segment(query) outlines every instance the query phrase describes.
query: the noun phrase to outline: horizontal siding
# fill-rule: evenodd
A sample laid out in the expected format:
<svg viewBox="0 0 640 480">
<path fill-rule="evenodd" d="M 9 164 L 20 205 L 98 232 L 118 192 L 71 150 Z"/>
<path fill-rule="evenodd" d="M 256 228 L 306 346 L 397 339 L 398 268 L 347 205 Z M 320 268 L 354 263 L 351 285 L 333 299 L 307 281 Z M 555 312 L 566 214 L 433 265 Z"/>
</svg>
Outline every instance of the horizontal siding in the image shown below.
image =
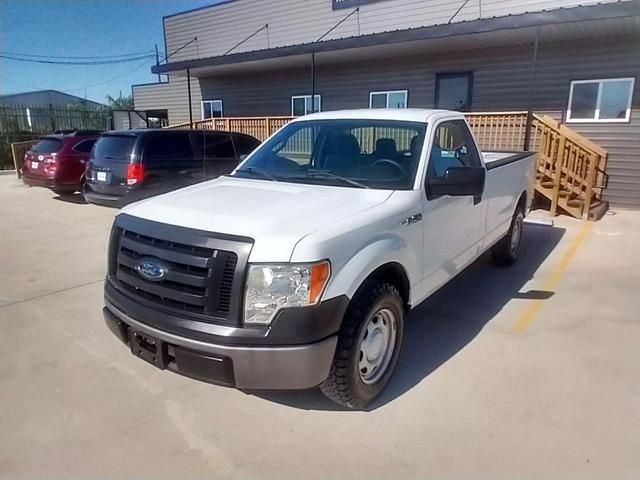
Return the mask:
<svg viewBox="0 0 640 480">
<path fill-rule="evenodd" d="M 165 18 L 166 46 L 170 54 L 195 38 L 199 39 L 174 55 L 172 61 L 219 56 L 264 25 L 268 24 L 268 44 L 266 31 L 261 32 L 235 49 L 235 53 L 313 42 L 347 16 L 352 9 L 331 10 L 332 0 L 238 0 L 231 2 Z M 447 0 L 386 0 L 361 6 L 359 16 L 360 35 L 446 23 L 464 2 Z M 482 17 L 502 16 L 562 7 L 572 7 L 614 1 L 555 0 L 482 0 Z M 354 15 L 326 36 L 327 40 L 358 35 L 358 17 Z M 455 23 L 480 18 L 479 2 L 473 1 L 467 3 L 454 19 Z"/>
<path fill-rule="evenodd" d="M 187 81 L 185 77 L 170 77 L 169 82 L 166 83 L 132 86 L 135 109 L 140 110 L 167 109 L 169 122 L 171 124 L 175 124 L 189 122 L 189 114 Z M 195 121 L 201 118 L 201 99 L 200 84 L 196 78 L 192 78 L 191 81 L 193 115 Z"/>
<path fill-rule="evenodd" d="M 630 123 L 610 124 L 603 123 L 587 124 L 568 124 L 568 126 L 607 149 L 609 156 L 607 170 L 609 180 L 606 195 L 609 201 L 615 206 L 636 208 L 640 208 L 640 108 L 637 108 L 640 91 L 638 84 L 640 79 L 636 78 L 636 90 L 634 97 L 636 108 L 632 110 L 632 119 Z"/>
<path fill-rule="evenodd" d="M 409 107 L 434 107 L 436 73 L 454 71 L 472 71 L 474 75 L 473 96 L 473 111 L 527 110 L 529 94 L 531 45 L 386 59 L 383 66 L 378 62 L 343 62 L 326 65 L 319 61 L 316 70 L 316 93 L 322 94 L 322 107 L 324 111 L 349 108 L 368 108 L 370 90 L 407 90 Z M 534 107 L 537 112 L 544 112 L 561 121 L 567 106 L 570 80 L 577 79 L 638 76 L 640 65 L 637 53 L 638 37 L 609 38 L 604 42 L 581 42 L 540 45 Z M 226 75 L 200 79 L 202 99 L 223 99 L 225 116 L 256 116 L 291 115 L 290 96 L 310 93 L 310 68 L 296 68 L 262 72 L 258 74 Z M 569 124 L 570 127 L 609 151 L 608 170 L 610 177 L 606 195 L 614 206 L 640 207 L 640 78 L 637 78 L 633 101 L 634 109 L 630 123 Z M 153 93 L 145 90 L 145 99 L 139 100 L 139 86 L 134 91 L 137 109 L 142 101 L 158 101 L 154 108 L 169 108 L 170 123 L 188 120 L 186 85 L 182 79 L 182 95 L 177 92 L 170 96 L 160 91 Z M 200 89 L 194 88 L 194 115 L 199 116 Z M 167 107 L 161 104 L 169 99 L 173 102 Z"/>
</svg>

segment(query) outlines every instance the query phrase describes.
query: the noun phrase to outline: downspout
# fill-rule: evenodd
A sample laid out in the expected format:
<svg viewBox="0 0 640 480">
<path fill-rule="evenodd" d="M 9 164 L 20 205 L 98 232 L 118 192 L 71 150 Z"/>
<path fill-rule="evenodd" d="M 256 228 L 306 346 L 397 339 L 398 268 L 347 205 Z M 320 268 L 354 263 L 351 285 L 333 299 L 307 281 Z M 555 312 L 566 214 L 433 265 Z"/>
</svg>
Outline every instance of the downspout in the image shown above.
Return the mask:
<svg viewBox="0 0 640 480">
<path fill-rule="evenodd" d="M 189 112 L 189 116 L 190 128 L 193 128 L 193 121 L 192 102 L 191 83 L 190 70 L 191 69 L 187 68 L 188 96 Z"/>
<path fill-rule="evenodd" d="M 535 93 L 535 83 L 537 67 L 537 61 L 540 31 L 540 27 L 537 27 L 535 33 L 530 79 L 529 96 L 524 143 L 523 148 L 526 152 L 530 150 L 531 132 L 532 124 Z"/>
<path fill-rule="evenodd" d="M 312 52 L 311 57 L 311 98 L 312 112 L 316 111 L 315 110 L 315 52 Z"/>
</svg>

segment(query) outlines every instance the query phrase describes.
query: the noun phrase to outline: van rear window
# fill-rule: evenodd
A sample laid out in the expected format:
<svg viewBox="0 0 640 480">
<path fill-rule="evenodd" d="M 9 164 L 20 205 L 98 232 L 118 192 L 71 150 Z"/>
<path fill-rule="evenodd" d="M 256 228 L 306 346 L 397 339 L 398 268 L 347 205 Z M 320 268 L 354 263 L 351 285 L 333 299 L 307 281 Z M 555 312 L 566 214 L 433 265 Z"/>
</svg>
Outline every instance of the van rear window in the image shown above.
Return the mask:
<svg viewBox="0 0 640 480">
<path fill-rule="evenodd" d="M 98 139 L 93 149 L 92 158 L 92 162 L 97 165 L 103 165 L 115 163 L 129 163 L 131 159 L 131 154 L 133 153 L 136 137 L 108 135 Z"/>
<path fill-rule="evenodd" d="M 62 140 L 54 138 L 42 138 L 32 147 L 31 151 L 38 153 L 52 153 L 57 152 L 61 149 L 63 144 Z"/>
</svg>

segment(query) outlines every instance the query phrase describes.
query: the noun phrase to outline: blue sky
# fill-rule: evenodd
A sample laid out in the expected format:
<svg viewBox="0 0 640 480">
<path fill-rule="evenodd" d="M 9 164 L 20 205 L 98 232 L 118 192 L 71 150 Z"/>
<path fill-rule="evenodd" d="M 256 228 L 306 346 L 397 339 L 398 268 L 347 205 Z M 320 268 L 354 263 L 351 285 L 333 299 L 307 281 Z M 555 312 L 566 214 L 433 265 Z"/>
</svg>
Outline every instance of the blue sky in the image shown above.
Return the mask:
<svg viewBox="0 0 640 480">
<path fill-rule="evenodd" d="M 216 3 L 216 0 L 0 0 L 0 51 L 39 55 L 68 56 L 86 56 L 117 55 L 147 51 L 152 52 L 157 42 L 160 52 L 164 52 L 162 21 L 163 16 Z M 0 94 L 46 89 L 55 89 L 104 103 L 106 94 L 117 96 L 121 90 L 124 96 L 131 93 L 131 84 L 157 81 L 157 76 L 150 73 L 152 59 L 120 64 L 92 66 L 69 66 L 26 63 L 0 59 Z"/>
</svg>

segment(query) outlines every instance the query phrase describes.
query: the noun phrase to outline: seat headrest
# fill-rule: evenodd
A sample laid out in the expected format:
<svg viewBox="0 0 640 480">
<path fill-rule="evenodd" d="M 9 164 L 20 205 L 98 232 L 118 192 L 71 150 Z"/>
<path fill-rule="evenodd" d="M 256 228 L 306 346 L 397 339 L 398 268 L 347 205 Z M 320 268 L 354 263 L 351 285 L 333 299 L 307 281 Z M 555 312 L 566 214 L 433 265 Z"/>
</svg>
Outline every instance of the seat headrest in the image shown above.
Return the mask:
<svg viewBox="0 0 640 480">
<path fill-rule="evenodd" d="M 331 153 L 343 155 L 348 156 L 354 156 L 360 154 L 361 151 L 359 143 L 357 139 L 354 135 L 350 134 L 340 134 L 333 137 L 331 141 Z"/>
<path fill-rule="evenodd" d="M 415 135 L 411 140 L 410 145 L 410 152 L 412 157 L 416 157 L 422 145 L 422 140 L 420 136 L 419 135 Z"/>
<path fill-rule="evenodd" d="M 397 148 L 395 140 L 390 138 L 381 138 L 376 141 L 375 150 L 375 156 L 379 158 L 394 158 L 397 154 Z"/>
</svg>

